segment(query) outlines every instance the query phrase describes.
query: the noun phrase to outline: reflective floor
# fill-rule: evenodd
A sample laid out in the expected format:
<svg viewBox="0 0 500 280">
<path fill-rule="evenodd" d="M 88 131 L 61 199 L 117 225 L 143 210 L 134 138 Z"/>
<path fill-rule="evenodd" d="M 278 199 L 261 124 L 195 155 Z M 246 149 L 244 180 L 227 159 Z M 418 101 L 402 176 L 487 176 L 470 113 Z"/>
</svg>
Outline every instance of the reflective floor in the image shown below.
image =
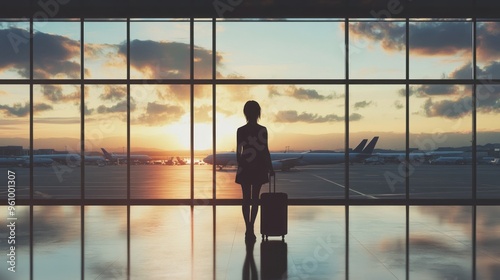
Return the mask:
<svg viewBox="0 0 500 280">
<path fill-rule="evenodd" d="M 348 208 L 348 235 L 346 239 L 345 206 L 289 206 L 288 233 L 283 243 L 278 236 L 262 242 L 259 236 L 254 246 L 246 246 L 244 240 L 244 226 L 240 206 L 130 206 L 130 231 L 127 225 L 127 206 L 85 206 L 82 221 L 80 206 L 34 206 L 33 221 L 33 279 L 80 279 L 83 271 L 84 279 L 378 279 L 406 279 L 407 266 L 410 279 L 473 279 L 474 270 L 478 279 L 500 279 L 500 206 L 477 206 L 476 243 L 473 242 L 472 206 L 410 206 L 408 260 L 407 264 L 406 227 L 405 206 L 352 206 Z M 15 272 L 8 271 L 9 263 L 4 261 L 0 273 L 0 279 L 30 279 L 30 253 L 29 206 L 17 206 L 15 236 Z M 12 250 L 6 242 L 11 234 L 4 225 L 1 229 L 1 252 L 5 257 Z M 1 206 L 0 219 L 7 222 L 7 206 Z M 472 267 L 474 251 L 476 256 L 476 268 Z M 256 232 L 261 228 L 257 220 Z"/>
</svg>

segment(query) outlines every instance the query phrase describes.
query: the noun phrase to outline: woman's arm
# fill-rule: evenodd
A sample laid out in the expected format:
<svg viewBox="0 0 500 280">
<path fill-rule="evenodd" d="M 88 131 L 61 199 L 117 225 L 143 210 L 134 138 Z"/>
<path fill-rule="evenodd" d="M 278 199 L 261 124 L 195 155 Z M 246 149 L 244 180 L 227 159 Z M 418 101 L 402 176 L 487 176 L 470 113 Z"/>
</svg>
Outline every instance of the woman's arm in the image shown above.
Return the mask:
<svg viewBox="0 0 500 280">
<path fill-rule="evenodd" d="M 266 158 L 266 163 L 268 166 L 268 168 L 270 176 L 274 176 L 275 173 L 273 167 L 269 149 L 268 146 L 268 137 L 267 128 L 263 128 L 265 129 L 264 134 L 264 151 Z"/>
<path fill-rule="evenodd" d="M 237 139 L 236 156 L 238 165 L 240 165 L 241 155 L 243 144 L 241 133 L 240 127 L 239 129 L 238 127 L 237 134 Z"/>
</svg>

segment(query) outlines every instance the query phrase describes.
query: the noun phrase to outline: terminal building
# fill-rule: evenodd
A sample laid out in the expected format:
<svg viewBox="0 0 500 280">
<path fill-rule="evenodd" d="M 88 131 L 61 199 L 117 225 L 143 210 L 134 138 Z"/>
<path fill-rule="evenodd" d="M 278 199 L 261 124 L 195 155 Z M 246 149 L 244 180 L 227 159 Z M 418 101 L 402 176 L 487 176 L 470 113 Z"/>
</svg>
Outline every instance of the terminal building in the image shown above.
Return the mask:
<svg viewBox="0 0 500 280">
<path fill-rule="evenodd" d="M 15 231 L 0 230 L 0 236 L 15 238 L 15 247 L 1 241 L 1 254 L 16 253 L 0 270 L 0 279 L 434 279 L 500 280 L 500 122 L 500 1 L 488 0 L 195 0 L 3 0 L 0 16 L 0 178 L 5 189 L 0 192 L 0 217 L 7 223 L 15 220 Z M 247 100 L 257 100 L 261 108 L 259 123 L 266 127 L 271 155 L 276 157 L 276 190 L 288 194 L 288 234 L 264 240 L 260 239 L 260 208 L 255 221 L 256 243 L 245 243 L 245 223 L 242 216 L 242 187 L 235 182 L 236 130 L 247 122 L 242 108 Z M 10 212 L 9 205 L 15 190 L 15 211 Z M 270 191 L 267 183 L 261 187 L 261 193 Z M 370 150 L 365 145 L 377 138 Z M 146 164 L 152 160 L 166 164 Z"/>
</svg>

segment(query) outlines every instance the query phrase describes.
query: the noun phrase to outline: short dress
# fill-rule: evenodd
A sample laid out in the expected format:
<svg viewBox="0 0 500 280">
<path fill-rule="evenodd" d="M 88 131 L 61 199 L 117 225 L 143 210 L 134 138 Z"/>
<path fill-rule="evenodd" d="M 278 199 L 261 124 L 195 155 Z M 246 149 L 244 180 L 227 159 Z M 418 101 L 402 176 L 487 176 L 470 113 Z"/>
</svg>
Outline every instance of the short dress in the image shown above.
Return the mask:
<svg viewBox="0 0 500 280">
<path fill-rule="evenodd" d="M 244 185 L 261 185 L 269 181 L 268 175 L 270 170 L 271 160 L 267 140 L 268 139 L 267 130 L 265 127 L 255 123 L 249 123 L 237 129 L 237 138 L 238 148 L 237 153 L 240 153 L 237 172 L 235 182 Z"/>
</svg>

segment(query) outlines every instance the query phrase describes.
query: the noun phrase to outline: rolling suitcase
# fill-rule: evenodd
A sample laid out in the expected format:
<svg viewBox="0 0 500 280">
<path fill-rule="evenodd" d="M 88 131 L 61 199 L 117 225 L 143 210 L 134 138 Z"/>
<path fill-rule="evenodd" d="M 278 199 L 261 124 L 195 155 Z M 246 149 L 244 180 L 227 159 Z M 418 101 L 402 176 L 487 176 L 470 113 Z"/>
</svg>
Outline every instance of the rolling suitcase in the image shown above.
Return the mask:
<svg viewBox="0 0 500 280">
<path fill-rule="evenodd" d="M 273 176 L 274 191 L 271 193 L 271 178 L 269 178 L 269 193 L 265 193 L 261 194 L 261 231 L 262 239 L 268 240 L 268 236 L 282 236 L 282 240 L 284 240 L 284 237 L 287 233 L 287 203 L 288 197 L 286 193 L 276 192 L 276 178 L 277 177 Z"/>
</svg>

